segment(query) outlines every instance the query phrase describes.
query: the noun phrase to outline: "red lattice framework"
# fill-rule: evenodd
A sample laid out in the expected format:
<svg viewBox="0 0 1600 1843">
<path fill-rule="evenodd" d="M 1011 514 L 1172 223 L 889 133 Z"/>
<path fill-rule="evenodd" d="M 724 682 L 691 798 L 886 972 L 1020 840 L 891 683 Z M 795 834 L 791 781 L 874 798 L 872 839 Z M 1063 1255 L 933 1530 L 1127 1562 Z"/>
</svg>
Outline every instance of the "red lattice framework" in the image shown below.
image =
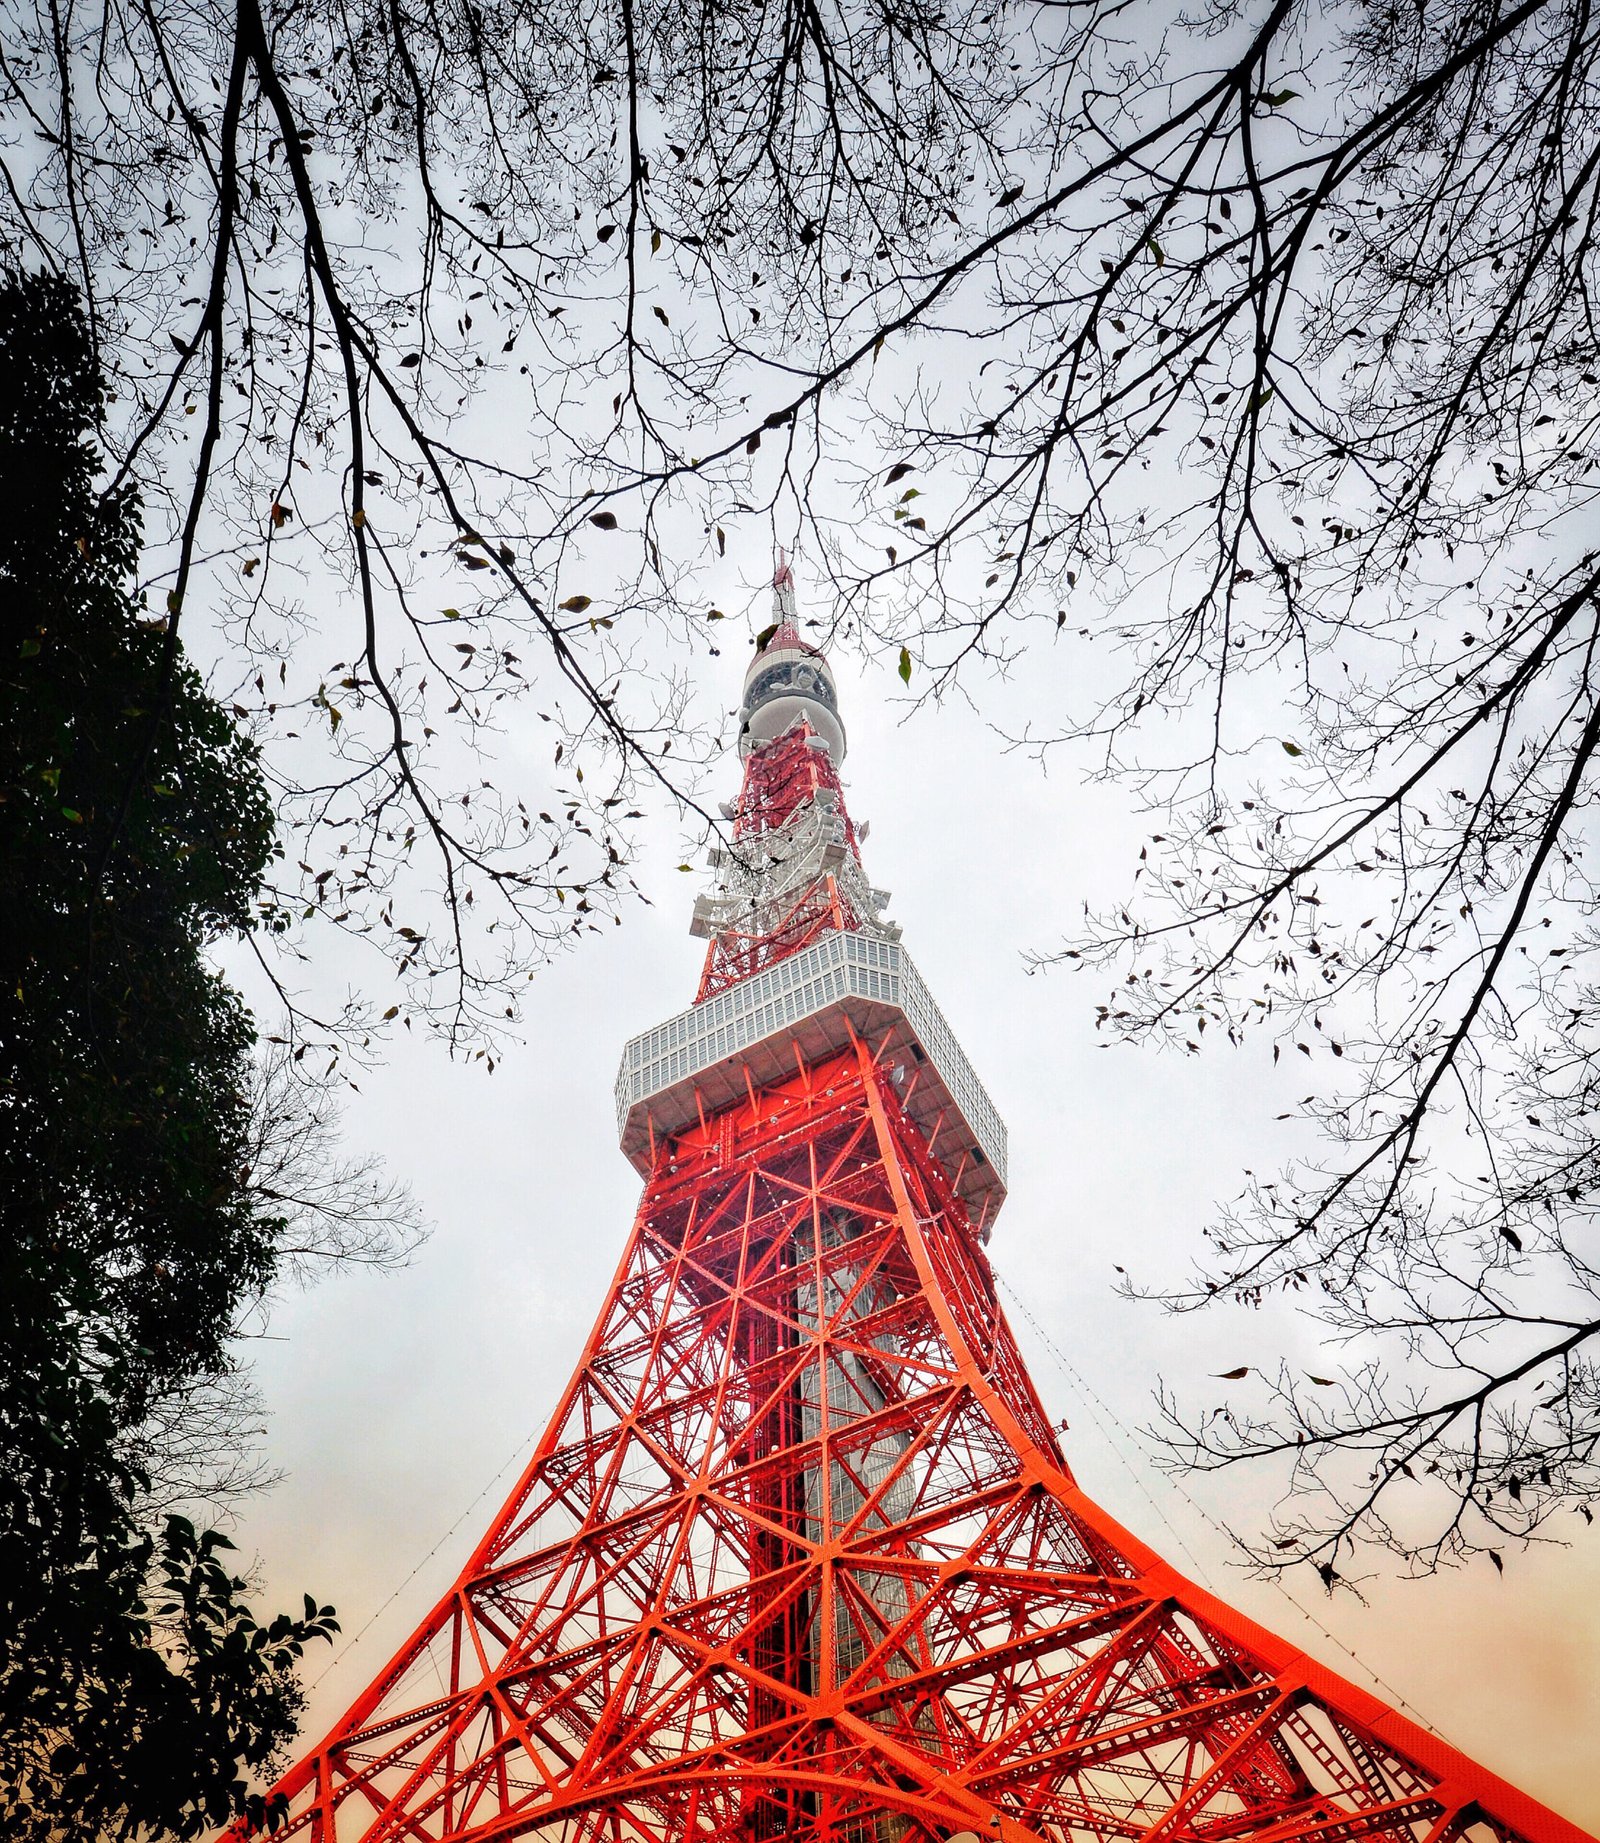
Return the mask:
<svg viewBox="0 0 1600 1843">
<path fill-rule="evenodd" d="M 732 835 L 731 852 L 767 843 L 824 789 L 832 793 L 844 832 L 846 849 L 859 861 L 858 839 L 845 807 L 837 768 L 809 725 L 802 721 L 749 756 Z M 797 892 L 788 911 L 758 932 L 725 931 L 714 936 L 708 948 L 696 1003 L 805 947 L 827 929 L 859 929 L 862 919 L 836 877 L 826 872 Z"/>
<path fill-rule="evenodd" d="M 763 1089 L 661 1148 L 602 1313 L 536 1454 L 458 1580 L 330 1735 L 283 1779 L 285 1837 L 328 1843 L 549 1838 L 564 1843 L 940 1843 L 960 1832 L 1003 1843 L 1136 1839 L 1428 1843 L 1581 1843 L 1578 1829 L 1186 1580 L 1089 1501 L 1074 1482 L 1001 1312 L 985 1253 L 867 1041 Z"/>
</svg>

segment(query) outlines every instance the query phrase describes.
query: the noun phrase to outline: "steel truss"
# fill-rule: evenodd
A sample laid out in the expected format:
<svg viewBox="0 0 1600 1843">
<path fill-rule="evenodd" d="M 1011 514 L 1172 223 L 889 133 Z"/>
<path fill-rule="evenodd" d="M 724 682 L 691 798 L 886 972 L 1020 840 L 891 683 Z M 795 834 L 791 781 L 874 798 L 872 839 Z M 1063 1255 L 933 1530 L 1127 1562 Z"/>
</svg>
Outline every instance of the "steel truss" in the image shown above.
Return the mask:
<svg viewBox="0 0 1600 1843">
<path fill-rule="evenodd" d="M 828 929 L 891 933 L 877 917 L 882 895 L 869 888 L 860 864 L 858 835 L 844 804 L 837 767 L 812 730 L 802 723 L 750 756 L 729 844 L 718 856 L 722 871 L 722 900 L 712 905 L 717 917 L 695 1003 L 800 950 Z"/>
<path fill-rule="evenodd" d="M 462 1843 L 538 1835 L 559 1843 L 941 1843 L 960 1832 L 998 1843 L 1155 1842 L 1581 1843 L 1582 1832 L 1179 1575 L 1084 1496 L 1072 1477 L 1001 1312 L 984 1249 L 869 1042 L 762 1089 L 660 1147 L 624 1254 L 581 1361 L 530 1464 L 455 1584 L 327 1738 L 283 1779 L 283 1838 Z"/>
</svg>

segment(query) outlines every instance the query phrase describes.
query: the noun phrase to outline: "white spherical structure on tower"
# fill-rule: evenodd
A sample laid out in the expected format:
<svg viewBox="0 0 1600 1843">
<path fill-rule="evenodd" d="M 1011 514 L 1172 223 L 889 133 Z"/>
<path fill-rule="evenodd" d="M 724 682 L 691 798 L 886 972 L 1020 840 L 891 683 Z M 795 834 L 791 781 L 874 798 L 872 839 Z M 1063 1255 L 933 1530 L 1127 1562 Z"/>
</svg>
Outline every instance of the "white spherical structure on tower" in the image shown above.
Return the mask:
<svg viewBox="0 0 1600 1843">
<path fill-rule="evenodd" d="M 774 579 L 777 622 L 770 638 L 754 657 L 746 673 L 740 711 L 739 753 L 743 759 L 755 748 L 778 737 L 803 717 L 826 747 L 836 767 L 843 761 L 846 750 L 846 732 L 838 711 L 836 685 L 823 651 L 801 639 L 797 626 L 792 573 L 781 557 Z"/>
</svg>

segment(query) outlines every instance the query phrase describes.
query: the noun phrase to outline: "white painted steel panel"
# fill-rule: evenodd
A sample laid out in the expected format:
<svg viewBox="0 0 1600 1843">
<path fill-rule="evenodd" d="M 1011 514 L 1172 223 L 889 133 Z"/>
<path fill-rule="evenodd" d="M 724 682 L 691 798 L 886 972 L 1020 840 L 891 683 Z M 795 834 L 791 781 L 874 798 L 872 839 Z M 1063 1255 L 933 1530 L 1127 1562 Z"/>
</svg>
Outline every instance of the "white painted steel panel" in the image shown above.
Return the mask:
<svg viewBox="0 0 1600 1843">
<path fill-rule="evenodd" d="M 745 1097 L 747 1075 L 758 1085 L 793 1071 L 795 1046 L 811 1061 L 848 1046 L 851 1024 L 873 1044 L 888 1035 L 887 1063 L 906 1056 L 908 1109 L 976 1217 L 991 1218 L 1006 1194 L 1007 1142 L 1004 1124 L 902 944 L 862 933 L 832 931 L 806 948 L 630 1040 L 616 1082 L 617 1118 L 623 1149 L 641 1172 L 649 1169 L 651 1138 L 681 1130 L 696 1119 L 702 1106 L 714 1112 Z"/>
</svg>

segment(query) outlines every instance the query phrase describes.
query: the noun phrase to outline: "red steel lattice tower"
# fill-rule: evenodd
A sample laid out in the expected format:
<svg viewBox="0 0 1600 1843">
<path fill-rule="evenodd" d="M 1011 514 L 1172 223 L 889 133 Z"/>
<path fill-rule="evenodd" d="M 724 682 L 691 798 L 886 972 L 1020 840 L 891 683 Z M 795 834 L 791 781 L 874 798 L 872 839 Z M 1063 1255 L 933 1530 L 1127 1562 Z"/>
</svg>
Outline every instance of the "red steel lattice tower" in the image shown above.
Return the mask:
<svg viewBox="0 0 1600 1843">
<path fill-rule="evenodd" d="M 647 1181 L 633 1228 L 580 1363 L 516 1488 L 444 1597 L 328 1736 L 283 1778 L 280 1835 L 316 1843 L 462 1843 L 536 1836 L 567 1843 L 1064 1843 L 1157 1842 L 1582 1843 L 1578 1829 L 1187 1580 L 1086 1498 L 1073 1479 L 1001 1312 L 984 1246 L 1005 1190 L 1005 1130 L 867 882 L 838 781 L 846 741 L 827 661 L 798 635 L 788 570 L 779 568 L 778 623 L 747 673 L 742 718 L 743 789 L 693 926 L 710 944 L 697 1003 L 627 1046 L 616 1091 L 623 1147 Z"/>
</svg>

